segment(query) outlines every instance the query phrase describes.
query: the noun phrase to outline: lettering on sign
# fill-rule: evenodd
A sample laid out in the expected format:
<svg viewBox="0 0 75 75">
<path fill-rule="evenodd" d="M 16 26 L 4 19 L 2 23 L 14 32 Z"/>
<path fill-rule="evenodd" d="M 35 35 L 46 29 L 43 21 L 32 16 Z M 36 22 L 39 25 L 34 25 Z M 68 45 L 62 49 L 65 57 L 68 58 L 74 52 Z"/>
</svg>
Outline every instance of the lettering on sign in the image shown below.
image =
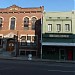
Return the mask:
<svg viewBox="0 0 75 75">
<path fill-rule="evenodd" d="M 51 35 L 53 34 L 49 35 L 49 37 L 60 37 L 69 38 L 71 36 L 67 35 Z"/>
</svg>

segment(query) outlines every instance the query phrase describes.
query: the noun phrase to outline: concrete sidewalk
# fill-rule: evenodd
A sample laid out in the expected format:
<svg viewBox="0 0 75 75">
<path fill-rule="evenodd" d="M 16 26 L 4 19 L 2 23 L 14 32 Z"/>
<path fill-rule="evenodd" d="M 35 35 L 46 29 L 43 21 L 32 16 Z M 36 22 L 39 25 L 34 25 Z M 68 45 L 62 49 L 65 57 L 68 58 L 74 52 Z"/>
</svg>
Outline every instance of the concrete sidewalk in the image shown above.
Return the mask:
<svg viewBox="0 0 75 75">
<path fill-rule="evenodd" d="M 32 60 L 28 60 L 28 57 L 20 56 L 16 57 L 8 56 L 0 56 L 0 59 L 3 60 L 14 60 L 25 61 L 29 61 L 42 62 L 47 62 L 60 63 L 75 63 L 75 61 L 70 61 L 64 60 L 66 61 L 54 60 L 44 59 L 36 58 L 32 58 Z"/>
</svg>

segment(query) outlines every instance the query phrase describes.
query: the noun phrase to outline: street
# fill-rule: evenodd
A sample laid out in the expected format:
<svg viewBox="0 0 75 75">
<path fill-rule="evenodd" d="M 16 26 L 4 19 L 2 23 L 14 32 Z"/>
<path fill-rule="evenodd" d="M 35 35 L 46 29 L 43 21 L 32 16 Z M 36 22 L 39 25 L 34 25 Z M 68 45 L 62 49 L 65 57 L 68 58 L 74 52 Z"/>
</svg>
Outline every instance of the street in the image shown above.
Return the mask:
<svg viewBox="0 0 75 75">
<path fill-rule="evenodd" d="M 40 62 L 26 61 L 12 60 L 0 60 L 0 75 L 75 75 L 75 64 L 69 63 L 62 63 L 48 62 Z"/>
</svg>

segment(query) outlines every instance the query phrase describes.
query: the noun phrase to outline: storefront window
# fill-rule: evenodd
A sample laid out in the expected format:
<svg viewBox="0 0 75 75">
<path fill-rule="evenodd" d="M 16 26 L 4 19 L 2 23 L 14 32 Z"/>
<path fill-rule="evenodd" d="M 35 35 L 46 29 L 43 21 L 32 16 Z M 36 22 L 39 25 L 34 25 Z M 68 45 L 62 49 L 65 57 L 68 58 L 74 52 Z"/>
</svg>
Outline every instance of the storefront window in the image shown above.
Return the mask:
<svg viewBox="0 0 75 75">
<path fill-rule="evenodd" d="M 22 36 L 21 39 L 21 46 L 26 46 L 27 44 L 26 40 L 26 36 Z"/>
</svg>

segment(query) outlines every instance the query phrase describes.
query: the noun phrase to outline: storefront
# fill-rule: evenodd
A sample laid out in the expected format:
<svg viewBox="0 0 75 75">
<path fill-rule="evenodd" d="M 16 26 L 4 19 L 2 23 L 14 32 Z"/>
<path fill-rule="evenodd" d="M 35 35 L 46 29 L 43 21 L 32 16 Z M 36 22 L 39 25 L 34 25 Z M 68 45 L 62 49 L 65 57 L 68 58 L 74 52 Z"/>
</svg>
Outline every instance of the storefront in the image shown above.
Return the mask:
<svg viewBox="0 0 75 75">
<path fill-rule="evenodd" d="M 43 53 L 43 58 L 55 60 L 73 60 L 73 49 L 75 48 L 71 47 L 66 46 L 68 47 L 64 46 L 42 46 L 43 48 L 42 47 Z"/>
<path fill-rule="evenodd" d="M 56 60 L 74 60 L 74 45 L 75 47 L 74 38 L 73 40 L 74 35 L 70 34 L 45 34 L 44 33 L 43 37 L 42 41 L 43 39 L 42 46 L 42 57 L 47 59 Z"/>
</svg>

